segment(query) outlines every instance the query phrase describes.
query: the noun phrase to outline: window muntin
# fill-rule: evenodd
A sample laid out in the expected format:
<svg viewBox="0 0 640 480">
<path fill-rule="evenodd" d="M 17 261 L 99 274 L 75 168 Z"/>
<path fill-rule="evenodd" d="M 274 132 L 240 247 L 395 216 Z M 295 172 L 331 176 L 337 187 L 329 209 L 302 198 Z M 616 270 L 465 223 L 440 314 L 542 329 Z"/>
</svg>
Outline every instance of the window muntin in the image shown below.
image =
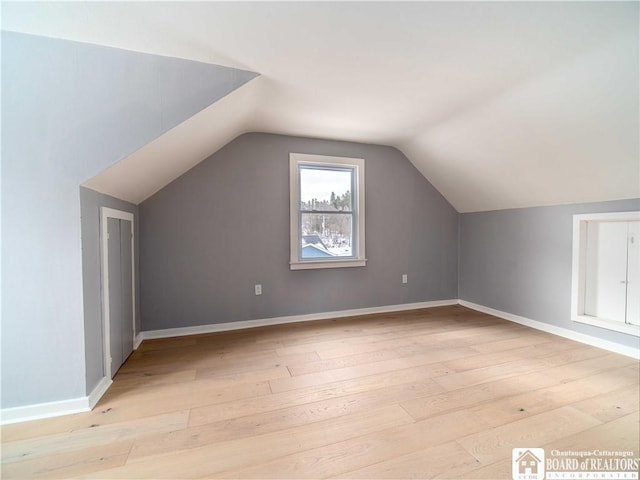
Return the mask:
<svg viewBox="0 0 640 480">
<path fill-rule="evenodd" d="M 291 210 L 291 269 L 297 269 L 364 266 L 366 261 L 364 254 L 364 159 L 357 159 L 301 154 L 290 154 Z"/>
</svg>

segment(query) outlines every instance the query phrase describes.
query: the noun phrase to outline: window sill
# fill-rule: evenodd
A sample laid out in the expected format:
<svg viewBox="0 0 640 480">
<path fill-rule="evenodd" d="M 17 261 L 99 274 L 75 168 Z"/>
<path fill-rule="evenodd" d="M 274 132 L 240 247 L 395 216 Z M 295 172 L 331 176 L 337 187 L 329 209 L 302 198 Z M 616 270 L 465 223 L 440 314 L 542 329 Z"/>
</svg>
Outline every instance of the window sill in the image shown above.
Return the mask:
<svg viewBox="0 0 640 480">
<path fill-rule="evenodd" d="M 640 326 L 633 325 L 625 323 L 584 315 L 580 315 L 572 319 L 573 321 L 590 325 L 606 329 L 640 337 Z"/>
<path fill-rule="evenodd" d="M 366 259 L 349 259 L 347 260 L 334 260 L 328 261 L 324 260 L 316 261 L 312 260 L 308 261 L 290 262 L 290 270 L 300 270 L 317 269 L 334 268 L 357 267 L 362 267 L 366 266 Z"/>
</svg>

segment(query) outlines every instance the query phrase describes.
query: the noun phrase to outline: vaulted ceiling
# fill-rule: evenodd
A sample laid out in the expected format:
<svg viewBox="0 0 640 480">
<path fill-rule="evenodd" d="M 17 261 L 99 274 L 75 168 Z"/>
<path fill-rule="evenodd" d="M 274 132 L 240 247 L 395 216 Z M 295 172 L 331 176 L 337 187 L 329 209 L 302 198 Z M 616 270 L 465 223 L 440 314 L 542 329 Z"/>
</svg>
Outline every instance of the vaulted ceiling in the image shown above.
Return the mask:
<svg viewBox="0 0 640 480">
<path fill-rule="evenodd" d="M 198 3 L 176 2 L 2 3 L 2 25 L 4 29 L 222 65 L 256 72 L 260 75 L 87 183 L 95 189 L 138 203 L 243 132 L 258 131 L 390 145 L 399 148 L 459 212 L 463 212 L 640 197 L 639 2 L 316 2 Z"/>
</svg>

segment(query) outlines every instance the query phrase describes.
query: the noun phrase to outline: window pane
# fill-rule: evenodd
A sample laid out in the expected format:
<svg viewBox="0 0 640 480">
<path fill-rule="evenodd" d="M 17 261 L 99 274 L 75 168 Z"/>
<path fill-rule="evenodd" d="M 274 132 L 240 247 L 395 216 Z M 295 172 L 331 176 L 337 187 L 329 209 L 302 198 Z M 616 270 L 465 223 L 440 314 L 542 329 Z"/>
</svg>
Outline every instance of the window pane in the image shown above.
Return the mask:
<svg viewBox="0 0 640 480">
<path fill-rule="evenodd" d="M 352 227 L 353 215 L 349 213 L 345 214 L 332 214 L 302 213 L 301 258 L 305 259 L 314 258 L 347 257 L 353 256 L 352 243 Z"/>
<path fill-rule="evenodd" d="M 353 169 L 323 169 L 301 166 L 300 169 L 300 202 L 302 211 L 352 211 L 352 201 L 351 194 Z"/>
</svg>

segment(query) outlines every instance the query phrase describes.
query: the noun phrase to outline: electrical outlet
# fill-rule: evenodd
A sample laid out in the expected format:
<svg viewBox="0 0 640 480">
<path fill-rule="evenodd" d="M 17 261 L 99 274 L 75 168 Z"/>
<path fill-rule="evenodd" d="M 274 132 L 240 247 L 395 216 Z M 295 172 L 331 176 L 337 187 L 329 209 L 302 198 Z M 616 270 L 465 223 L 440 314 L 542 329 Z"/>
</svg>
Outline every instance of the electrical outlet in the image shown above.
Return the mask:
<svg viewBox="0 0 640 480">
<path fill-rule="evenodd" d="M 402 282 L 403 284 L 407 284 L 408 282 L 408 275 L 406 274 L 402 274 Z"/>
<path fill-rule="evenodd" d="M 262 285 L 260 284 L 255 284 L 255 296 L 262 295 Z"/>
</svg>

